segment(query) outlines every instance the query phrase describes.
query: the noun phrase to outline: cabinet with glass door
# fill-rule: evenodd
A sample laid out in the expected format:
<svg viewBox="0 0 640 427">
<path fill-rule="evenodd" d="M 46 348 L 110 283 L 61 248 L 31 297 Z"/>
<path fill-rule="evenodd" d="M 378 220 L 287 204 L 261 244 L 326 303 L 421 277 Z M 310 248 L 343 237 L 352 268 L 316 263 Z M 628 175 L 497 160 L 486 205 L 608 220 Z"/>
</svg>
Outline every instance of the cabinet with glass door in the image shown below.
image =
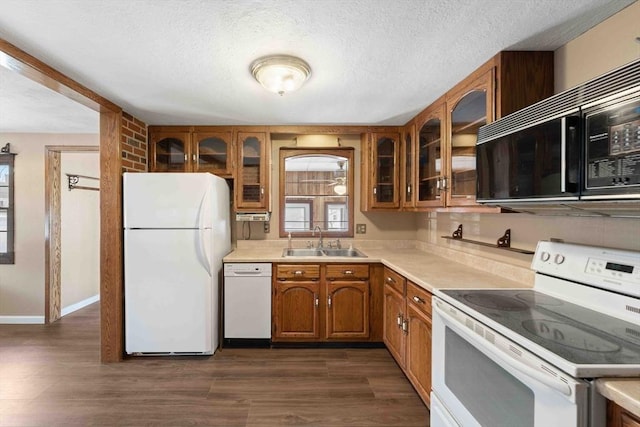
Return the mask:
<svg viewBox="0 0 640 427">
<path fill-rule="evenodd" d="M 269 134 L 266 132 L 246 132 L 242 131 L 237 133 L 236 138 L 236 144 L 237 166 L 235 169 L 235 202 L 236 210 L 265 210 L 270 211 L 270 202 L 268 181 L 269 175 L 268 165 L 269 159 L 269 151 L 268 146 Z"/>
<path fill-rule="evenodd" d="M 378 210 L 398 210 L 400 206 L 399 177 L 399 164 L 401 141 L 399 132 L 385 132 L 383 133 L 371 133 L 363 149 L 361 165 L 363 183 L 362 187 L 364 194 L 361 195 L 361 211 Z"/>
<path fill-rule="evenodd" d="M 446 206 L 475 206 L 476 192 L 476 147 L 478 128 L 494 120 L 494 69 L 489 71 L 454 92 L 447 95 L 446 106 L 448 115 L 446 125 L 449 142 L 447 165 L 448 171 L 443 188 L 446 193 Z"/>
<path fill-rule="evenodd" d="M 192 136 L 192 170 L 195 172 L 209 172 L 225 178 L 231 178 L 233 169 L 233 161 L 232 130 L 225 130 L 221 128 L 214 131 L 196 128 Z"/>
<path fill-rule="evenodd" d="M 446 177 L 445 151 L 448 146 L 444 143 L 445 127 L 445 102 L 441 100 L 422 112 L 416 119 L 416 149 L 415 153 L 416 175 L 416 208 L 444 207 L 446 202 L 444 191 L 447 182 Z"/>
<path fill-rule="evenodd" d="M 152 172 L 184 172 L 189 171 L 191 154 L 190 143 L 190 131 L 187 129 L 182 130 L 178 129 L 169 130 L 157 129 L 149 129 L 149 170 Z"/>
</svg>

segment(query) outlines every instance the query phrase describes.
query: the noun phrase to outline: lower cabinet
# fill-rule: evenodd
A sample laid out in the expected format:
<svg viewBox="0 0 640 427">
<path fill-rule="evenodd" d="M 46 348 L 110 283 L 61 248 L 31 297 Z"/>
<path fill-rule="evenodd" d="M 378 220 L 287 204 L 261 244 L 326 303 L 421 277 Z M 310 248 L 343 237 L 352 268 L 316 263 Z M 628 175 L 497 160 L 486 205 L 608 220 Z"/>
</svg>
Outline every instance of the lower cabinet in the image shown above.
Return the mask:
<svg viewBox="0 0 640 427">
<path fill-rule="evenodd" d="M 370 320 L 371 316 L 369 272 L 369 264 L 278 264 L 275 268 L 273 283 L 273 307 L 272 342 L 312 341 L 369 341 L 371 336 Z"/>
<path fill-rule="evenodd" d="M 431 354 L 432 334 L 431 311 L 431 294 L 422 288 L 406 279 L 392 270 L 385 268 L 384 275 L 384 341 L 388 349 L 408 378 L 425 404 L 430 405 L 431 377 Z"/>
<path fill-rule="evenodd" d="M 607 401 L 607 427 L 640 427 L 640 418 L 629 412 L 625 409 L 612 401 Z"/>
</svg>

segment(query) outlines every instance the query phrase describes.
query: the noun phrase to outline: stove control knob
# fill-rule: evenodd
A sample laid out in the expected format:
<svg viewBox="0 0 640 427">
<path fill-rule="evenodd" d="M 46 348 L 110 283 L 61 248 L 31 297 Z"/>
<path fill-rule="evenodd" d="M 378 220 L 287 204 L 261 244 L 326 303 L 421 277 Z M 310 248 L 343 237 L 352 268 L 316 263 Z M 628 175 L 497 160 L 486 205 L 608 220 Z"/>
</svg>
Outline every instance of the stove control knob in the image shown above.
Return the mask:
<svg viewBox="0 0 640 427">
<path fill-rule="evenodd" d="M 554 262 L 559 265 L 563 263 L 565 260 L 565 259 L 564 255 L 560 254 L 556 254 L 554 258 Z"/>
<path fill-rule="evenodd" d="M 543 262 L 547 262 L 550 258 L 550 253 L 543 251 L 540 256 L 540 257 Z"/>
</svg>

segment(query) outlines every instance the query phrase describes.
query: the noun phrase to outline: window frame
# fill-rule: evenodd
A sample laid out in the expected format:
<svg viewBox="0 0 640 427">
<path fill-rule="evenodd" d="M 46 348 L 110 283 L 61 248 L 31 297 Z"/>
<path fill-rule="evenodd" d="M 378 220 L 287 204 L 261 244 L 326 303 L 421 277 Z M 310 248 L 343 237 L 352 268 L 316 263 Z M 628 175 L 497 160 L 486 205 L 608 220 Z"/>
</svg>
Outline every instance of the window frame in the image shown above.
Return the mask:
<svg viewBox="0 0 640 427">
<path fill-rule="evenodd" d="M 7 252 L 0 252 L 0 264 L 15 264 L 15 260 L 14 233 L 15 229 L 14 224 L 14 214 L 15 210 L 14 201 L 14 192 L 15 188 L 14 181 L 15 157 L 16 154 L 12 153 L 2 153 L 0 156 L 0 165 L 7 165 L 9 168 L 8 181 L 7 185 L 8 189 L 8 207 L 0 206 L 0 211 L 7 211 L 7 217 L 6 229 L 7 237 Z"/>
<path fill-rule="evenodd" d="M 347 183 L 346 204 L 348 211 L 348 225 L 344 230 L 336 231 L 326 230 L 327 221 L 325 217 L 323 221 L 315 221 L 313 217 L 311 219 L 312 226 L 321 225 L 322 229 L 323 237 L 335 238 L 342 237 L 354 237 L 354 207 L 355 191 L 354 180 L 355 156 L 353 147 L 342 147 L 327 149 L 303 147 L 281 147 L 279 154 L 279 237 L 287 237 L 290 231 L 285 231 L 285 207 L 286 199 L 285 188 L 286 184 L 285 171 L 285 159 L 290 157 L 318 155 L 337 156 L 347 158 L 347 164 L 346 173 Z M 313 237 L 313 231 L 291 231 L 291 234 L 297 237 Z M 300 195 L 300 200 L 306 200 L 305 195 Z M 326 207 L 322 210 L 326 213 Z"/>
</svg>

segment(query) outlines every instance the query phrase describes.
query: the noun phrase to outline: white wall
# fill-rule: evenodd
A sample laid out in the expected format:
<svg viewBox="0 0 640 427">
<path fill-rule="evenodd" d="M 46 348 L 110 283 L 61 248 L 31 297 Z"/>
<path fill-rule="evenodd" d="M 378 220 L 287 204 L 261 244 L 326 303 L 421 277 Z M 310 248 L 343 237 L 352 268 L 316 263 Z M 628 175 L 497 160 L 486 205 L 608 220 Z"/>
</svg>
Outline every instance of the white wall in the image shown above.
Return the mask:
<svg viewBox="0 0 640 427">
<path fill-rule="evenodd" d="M 11 151 L 17 153 L 15 161 L 15 265 L 0 265 L 0 317 L 13 316 L 44 316 L 44 230 L 45 218 L 44 185 L 45 145 L 99 145 L 99 135 L 79 134 L 0 134 L 0 144 L 11 143 Z"/>
<path fill-rule="evenodd" d="M 99 151 L 86 153 L 63 152 L 61 156 L 61 181 L 62 185 L 61 204 L 61 303 L 63 315 L 98 299 L 100 290 L 100 224 L 99 191 L 78 189 L 68 190 L 66 174 L 76 174 L 99 178 L 100 174 Z M 81 178 L 78 184 L 82 186 L 98 187 L 100 182 Z"/>
<path fill-rule="evenodd" d="M 640 43 L 636 39 L 640 34 L 640 2 L 635 2 L 629 6 L 557 50 L 554 55 L 555 83 L 555 93 L 566 90 L 618 67 L 640 58 Z"/>
</svg>

